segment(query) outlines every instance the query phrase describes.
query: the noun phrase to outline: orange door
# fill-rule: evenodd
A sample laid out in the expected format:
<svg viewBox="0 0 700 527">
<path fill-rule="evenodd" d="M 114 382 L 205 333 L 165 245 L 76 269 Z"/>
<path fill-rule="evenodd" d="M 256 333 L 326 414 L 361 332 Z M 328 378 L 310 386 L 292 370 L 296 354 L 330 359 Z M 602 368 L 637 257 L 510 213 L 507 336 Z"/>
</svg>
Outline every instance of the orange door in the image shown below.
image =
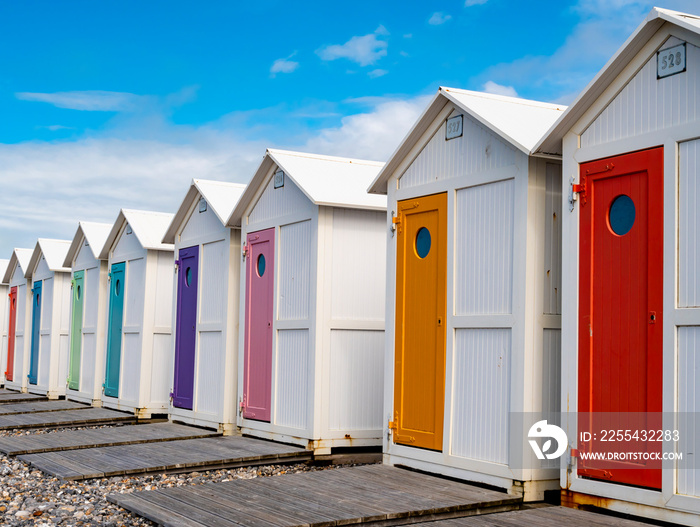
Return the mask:
<svg viewBox="0 0 700 527">
<path fill-rule="evenodd" d="M 398 202 L 396 312 L 394 442 L 434 450 L 442 451 L 444 410 L 446 289 L 447 257 L 447 193 Z"/>
<path fill-rule="evenodd" d="M 660 428 L 662 407 L 663 211 L 663 148 L 658 148 L 588 163 L 581 165 L 581 178 L 584 189 L 580 201 L 579 394 L 580 429 L 592 433 L 591 441 L 579 443 L 579 450 L 598 452 L 619 451 L 661 453 L 661 443 L 647 441 L 609 442 L 610 430 L 652 431 Z M 614 482 L 652 488 L 661 488 L 661 463 L 657 461 L 604 461 L 580 460 L 578 473 L 582 476 Z"/>
</svg>

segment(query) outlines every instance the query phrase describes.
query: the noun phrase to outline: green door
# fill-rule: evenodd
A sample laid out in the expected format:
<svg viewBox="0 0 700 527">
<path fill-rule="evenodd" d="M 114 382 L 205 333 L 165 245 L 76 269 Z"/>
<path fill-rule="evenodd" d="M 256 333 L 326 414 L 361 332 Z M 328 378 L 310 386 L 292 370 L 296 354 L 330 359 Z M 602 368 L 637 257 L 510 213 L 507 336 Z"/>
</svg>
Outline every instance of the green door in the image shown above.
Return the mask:
<svg viewBox="0 0 700 527">
<path fill-rule="evenodd" d="M 109 314 L 107 346 L 106 367 L 104 390 L 105 395 L 112 397 L 118 397 L 119 391 L 123 316 L 125 284 L 125 262 L 112 265 L 110 275 L 110 291 Z"/>
<path fill-rule="evenodd" d="M 71 284 L 72 288 L 72 309 L 70 347 L 68 387 L 72 390 L 79 390 L 80 384 L 81 348 L 82 340 L 83 318 L 84 271 L 75 271 Z"/>
</svg>

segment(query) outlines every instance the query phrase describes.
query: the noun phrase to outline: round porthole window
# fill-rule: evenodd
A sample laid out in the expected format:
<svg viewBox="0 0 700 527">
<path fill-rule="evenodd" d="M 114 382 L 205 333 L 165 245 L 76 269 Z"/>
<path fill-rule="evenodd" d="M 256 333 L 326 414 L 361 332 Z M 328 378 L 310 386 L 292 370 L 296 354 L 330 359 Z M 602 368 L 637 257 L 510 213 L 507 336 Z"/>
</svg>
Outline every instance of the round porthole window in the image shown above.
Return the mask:
<svg viewBox="0 0 700 527">
<path fill-rule="evenodd" d="M 118 296 L 120 295 L 121 286 L 120 281 L 118 278 L 115 284 L 115 295 Z"/>
<path fill-rule="evenodd" d="M 611 204 L 609 211 L 609 220 L 610 228 L 616 235 L 621 236 L 625 235 L 630 231 L 634 224 L 636 216 L 636 209 L 633 201 L 629 196 L 624 194 L 616 197 Z"/>
<path fill-rule="evenodd" d="M 419 258 L 423 259 L 429 254 L 431 247 L 431 236 L 429 231 L 426 227 L 421 227 L 418 231 L 416 235 L 415 244 L 415 249 L 417 254 Z"/>
<path fill-rule="evenodd" d="M 265 258 L 263 254 L 260 254 L 257 259 L 257 265 L 256 263 L 258 277 L 262 277 L 263 276 L 266 268 L 266 262 Z"/>
<path fill-rule="evenodd" d="M 191 284 L 192 278 L 192 269 L 191 267 L 187 267 L 185 273 L 185 279 L 186 285 L 188 288 Z"/>
<path fill-rule="evenodd" d="M 79 285 L 78 284 L 76 293 L 77 295 L 77 299 L 80 300 L 81 298 L 81 286 Z"/>
</svg>

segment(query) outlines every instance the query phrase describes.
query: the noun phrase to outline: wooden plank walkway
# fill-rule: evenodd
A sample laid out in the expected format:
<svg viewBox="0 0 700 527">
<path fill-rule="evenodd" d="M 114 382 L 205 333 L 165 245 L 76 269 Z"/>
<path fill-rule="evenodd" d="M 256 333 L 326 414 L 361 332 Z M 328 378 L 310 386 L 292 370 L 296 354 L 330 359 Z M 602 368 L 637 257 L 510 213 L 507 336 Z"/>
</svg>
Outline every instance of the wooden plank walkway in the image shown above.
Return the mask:
<svg viewBox="0 0 700 527">
<path fill-rule="evenodd" d="M 518 527 L 524 526 L 559 527 L 565 525 L 569 527 L 649 527 L 649 524 L 593 512 L 572 509 L 564 507 L 550 506 L 479 516 L 415 524 L 414 527 Z"/>
<path fill-rule="evenodd" d="M 374 526 L 399 525 L 446 518 L 517 509 L 522 504 L 522 498 L 449 480 L 384 465 L 363 466 L 192 486 L 126 494 L 112 494 L 107 497 L 109 501 L 162 525 L 174 526 L 259 527 L 325 527 L 365 523 L 370 523 Z"/>
<path fill-rule="evenodd" d="M 18 402 L 39 401 L 44 401 L 48 399 L 44 396 L 37 395 L 35 394 L 23 393 L 5 390 L 0 390 L 0 404 L 14 403 Z"/>
<path fill-rule="evenodd" d="M 298 462 L 311 459 L 313 453 L 298 447 L 238 436 L 170 441 L 158 443 L 148 443 L 22 455 L 18 458 L 47 473 L 64 480 L 79 480 L 130 474 L 140 474 L 152 472 L 181 472 L 289 462 Z"/>
<path fill-rule="evenodd" d="M 47 412 L 70 410 L 79 410 L 92 408 L 91 406 L 71 401 L 59 400 L 48 401 L 29 402 L 20 402 L 0 405 L 0 416 L 19 414 Z"/>
<path fill-rule="evenodd" d="M 17 437 L 0 438 L 0 452 L 14 456 L 18 455 L 111 446 L 158 442 L 220 436 L 221 434 L 212 430 L 207 430 L 171 423 L 155 423 L 76 431 L 68 431 L 51 434 L 39 434 Z"/>
<path fill-rule="evenodd" d="M 0 415 L 0 430 L 18 429 L 48 427 L 70 427 L 96 425 L 121 422 L 137 422 L 134 415 L 102 408 L 85 407 L 84 409 L 6 415 Z"/>
</svg>

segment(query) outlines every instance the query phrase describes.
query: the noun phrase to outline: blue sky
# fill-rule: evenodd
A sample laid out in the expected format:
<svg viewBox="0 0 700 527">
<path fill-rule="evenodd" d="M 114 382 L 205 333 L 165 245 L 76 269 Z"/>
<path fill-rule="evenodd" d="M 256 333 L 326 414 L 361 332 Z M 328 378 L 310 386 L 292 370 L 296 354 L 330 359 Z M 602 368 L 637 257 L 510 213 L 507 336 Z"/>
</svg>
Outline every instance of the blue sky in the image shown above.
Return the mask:
<svg viewBox="0 0 700 527">
<path fill-rule="evenodd" d="M 0 232 L 0 258 L 9 258 L 13 246 L 33 247 L 37 237 L 72 238 L 79 220 L 113 222 L 120 207 L 174 212 L 193 177 L 248 182 L 268 146 L 344 156 L 386 160 L 440 85 L 505 94 L 564 104 L 570 102 L 636 28 L 654 4 L 639 0 L 582 0 L 527 2 L 516 0 L 298 2 L 259 0 L 254 2 L 110 1 L 29 1 L 0 3 Z M 698 0 L 658 0 L 656 5 L 699 14 Z"/>
</svg>

